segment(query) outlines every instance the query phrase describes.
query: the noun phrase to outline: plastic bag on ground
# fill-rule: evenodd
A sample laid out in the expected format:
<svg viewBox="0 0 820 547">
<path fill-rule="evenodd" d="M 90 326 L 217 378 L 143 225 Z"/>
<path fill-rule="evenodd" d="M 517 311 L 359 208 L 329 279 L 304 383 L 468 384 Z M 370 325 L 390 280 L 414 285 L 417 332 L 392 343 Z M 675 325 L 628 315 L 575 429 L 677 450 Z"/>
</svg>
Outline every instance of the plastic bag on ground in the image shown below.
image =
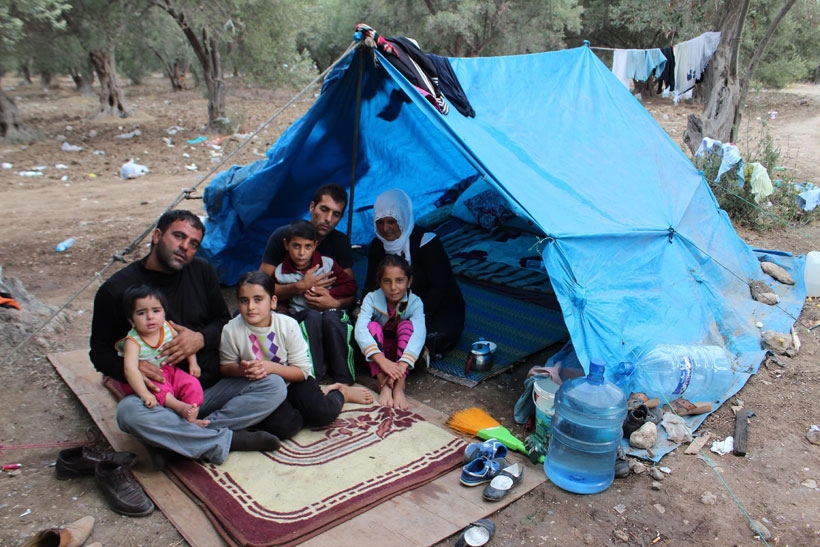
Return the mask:
<svg viewBox="0 0 820 547">
<path fill-rule="evenodd" d="M 149 168 L 143 165 L 137 164 L 132 159 L 122 165 L 120 175 L 122 179 L 133 179 L 143 175 L 149 172 Z"/>
</svg>

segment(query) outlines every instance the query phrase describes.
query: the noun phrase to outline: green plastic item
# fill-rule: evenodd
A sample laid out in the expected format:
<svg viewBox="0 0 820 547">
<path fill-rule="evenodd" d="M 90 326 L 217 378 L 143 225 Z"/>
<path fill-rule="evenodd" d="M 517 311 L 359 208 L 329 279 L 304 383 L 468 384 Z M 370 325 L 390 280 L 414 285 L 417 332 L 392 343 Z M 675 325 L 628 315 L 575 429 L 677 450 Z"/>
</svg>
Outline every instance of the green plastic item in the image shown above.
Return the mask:
<svg viewBox="0 0 820 547">
<path fill-rule="evenodd" d="M 478 431 L 476 435 L 479 438 L 483 440 L 495 439 L 499 441 L 508 448 L 522 453 L 526 455 L 530 455 L 524 443 L 513 435 L 505 426 L 494 426 L 496 427 L 486 428 Z"/>
</svg>

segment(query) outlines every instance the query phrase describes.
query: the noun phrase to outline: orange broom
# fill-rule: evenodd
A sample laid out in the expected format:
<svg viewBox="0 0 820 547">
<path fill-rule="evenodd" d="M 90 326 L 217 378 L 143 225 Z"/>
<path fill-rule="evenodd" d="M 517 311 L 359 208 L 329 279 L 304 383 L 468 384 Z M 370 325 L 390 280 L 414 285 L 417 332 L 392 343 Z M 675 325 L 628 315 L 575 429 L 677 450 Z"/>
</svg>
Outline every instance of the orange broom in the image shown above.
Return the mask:
<svg viewBox="0 0 820 547">
<path fill-rule="evenodd" d="M 483 440 L 496 439 L 510 449 L 529 455 L 528 451 L 524 443 L 513 435 L 507 428 L 503 426 L 482 409 L 473 407 L 457 412 L 451 416 L 446 425 L 456 430 L 479 438 Z"/>
</svg>

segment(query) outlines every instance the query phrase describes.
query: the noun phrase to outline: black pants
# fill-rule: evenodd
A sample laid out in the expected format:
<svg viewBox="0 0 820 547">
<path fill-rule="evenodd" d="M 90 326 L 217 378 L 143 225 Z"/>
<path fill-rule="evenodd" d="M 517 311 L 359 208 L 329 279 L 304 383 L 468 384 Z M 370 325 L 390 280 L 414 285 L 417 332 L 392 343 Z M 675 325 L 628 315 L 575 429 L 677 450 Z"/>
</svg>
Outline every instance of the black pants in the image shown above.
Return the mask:
<svg viewBox="0 0 820 547">
<path fill-rule="evenodd" d="M 285 401 L 273 412 L 254 427 L 274 434 L 282 440 L 292 437 L 305 426 L 320 427 L 328 425 L 334 421 L 341 411 L 344 401 L 344 396 L 338 390 L 334 390 L 325 395 L 315 378 L 311 377 L 302 382 L 293 382 L 288 385 L 288 392 Z"/>
<path fill-rule="evenodd" d="M 446 313 L 440 313 L 432 317 L 426 317 L 426 326 L 427 330 L 426 345 L 432 357 L 442 355 L 455 346 L 458 342 L 464 329 L 465 319 L 465 312 L 463 308 L 450 310 Z"/>
<path fill-rule="evenodd" d="M 322 380 L 328 373 L 336 383 L 352 384 L 355 380 L 355 373 L 353 361 L 353 352 L 350 344 L 350 340 L 353 328 L 348 313 L 344 310 L 329 310 L 322 312 L 308 308 L 292 315 L 301 325 L 308 341 L 316 380 Z"/>
</svg>

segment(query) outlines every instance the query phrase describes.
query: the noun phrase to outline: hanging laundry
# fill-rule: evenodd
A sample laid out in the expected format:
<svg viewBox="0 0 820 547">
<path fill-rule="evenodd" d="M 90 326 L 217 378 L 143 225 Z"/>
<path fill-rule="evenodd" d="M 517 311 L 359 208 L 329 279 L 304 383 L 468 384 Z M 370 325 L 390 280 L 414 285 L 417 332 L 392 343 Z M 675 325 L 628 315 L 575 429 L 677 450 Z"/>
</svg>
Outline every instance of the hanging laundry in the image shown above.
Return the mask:
<svg viewBox="0 0 820 547">
<path fill-rule="evenodd" d="M 628 77 L 638 81 L 647 81 L 652 74 L 660 75 L 666 63 L 666 58 L 658 47 L 654 49 L 633 49 L 627 50 L 627 62 L 626 73 Z"/>
<path fill-rule="evenodd" d="M 754 195 L 756 203 L 761 203 L 770 195 L 774 192 L 774 189 L 766 168 L 758 162 L 754 162 L 745 166 L 744 171 L 745 177 L 750 180 L 751 188 L 751 193 Z"/>
<path fill-rule="evenodd" d="M 729 143 L 723 143 L 714 139 L 704 137 L 694 155 L 697 157 L 708 155 L 716 155 L 721 156 L 721 165 L 713 182 L 718 182 L 722 175 L 737 165 L 737 170 L 738 186 L 742 188 L 745 184 L 744 169 L 744 164 L 738 148 L 735 144 Z"/>
<path fill-rule="evenodd" d="M 627 74 L 628 50 L 620 49 L 615 49 L 613 52 L 613 57 L 612 72 L 624 85 L 628 89 L 632 88 L 629 76 Z"/>
<path fill-rule="evenodd" d="M 448 58 L 433 54 L 428 52 L 427 56 L 434 65 L 439 77 L 439 85 L 441 90 L 444 95 L 459 112 L 466 117 L 475 117 L 475 112 L 453 70 Z"/>
<path fill-rule="evenodd" d="M 697 37 L 674 46 L 673 51 L 675 62 L 675 73 L 674 94 L 679 96 L 694 88 L 696 81 L 700 79 L 706 66 L 716 50 L 720 40 L 721 32 L 707 32 Z"/>
<path fill-rule="evenodd" d="M 666 61 L 661 73 L 658 77 L 658 84 L 656 92 L 658 95 L 663 91 L 664 86 L 670 90 L 674 89 L 675 81 L 675 59 L 672 47 L 665 47 L 660 50 L 665 57 Z"/>
</svg>

